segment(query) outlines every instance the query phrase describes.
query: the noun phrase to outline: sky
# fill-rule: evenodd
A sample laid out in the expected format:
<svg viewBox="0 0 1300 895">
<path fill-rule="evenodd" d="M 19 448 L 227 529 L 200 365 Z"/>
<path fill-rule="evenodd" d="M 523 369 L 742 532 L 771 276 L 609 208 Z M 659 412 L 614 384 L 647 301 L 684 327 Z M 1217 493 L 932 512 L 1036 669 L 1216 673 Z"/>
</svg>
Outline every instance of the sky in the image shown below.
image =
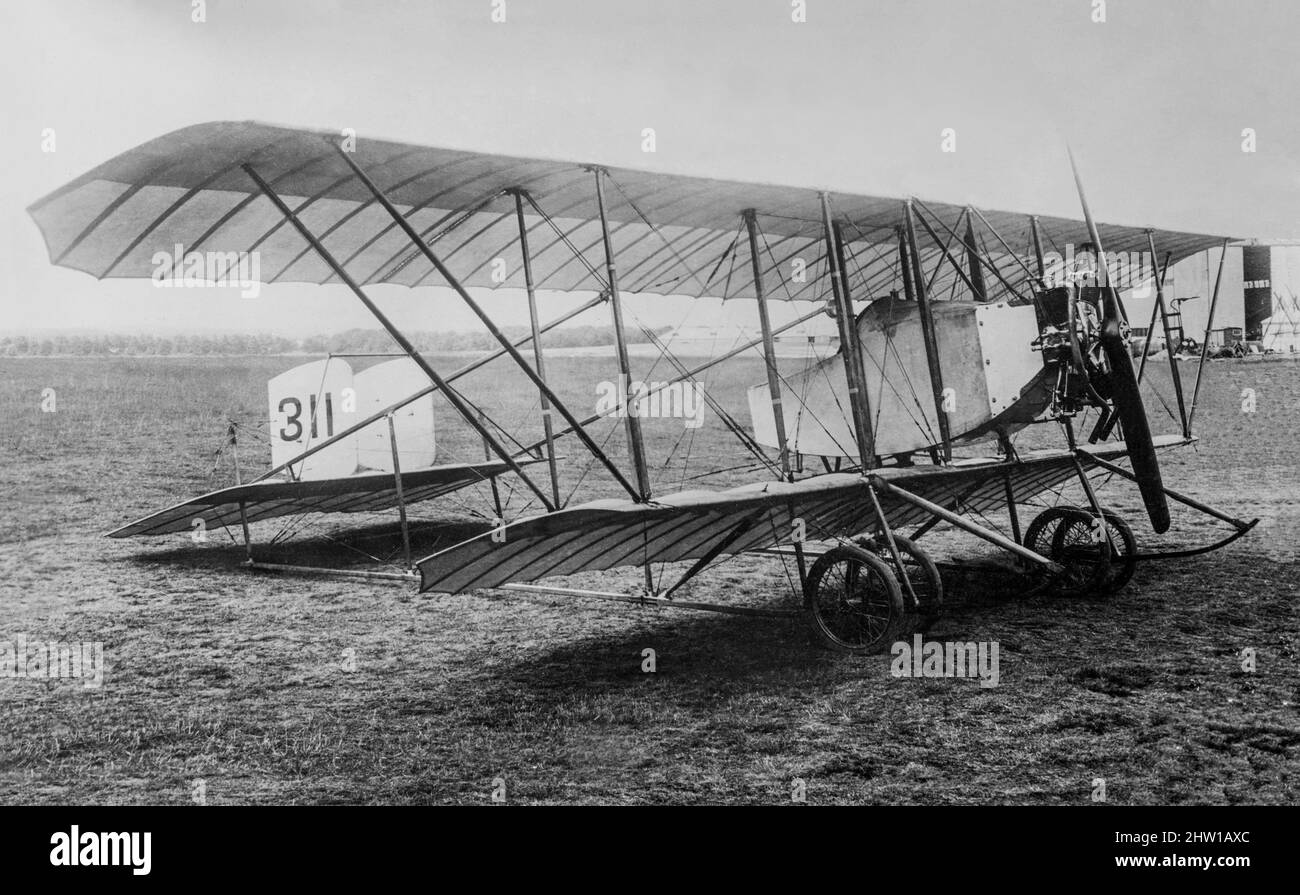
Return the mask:
<svg viewBox="0 0 1300 895">
<path fill-rule="evenodd" d="M 449 147 L 867 193 L 919 196 L 1000 209 L 1079 216 L 1064 145 L 1074 146 L 1099 220 L 1268 239 L 1300 239 L 1300 87 L 1293 44 L 1300 35 L 1300 6 L 1292 0 L 869 0 L 806 0 L 806 21 L 794 22 L 792 0 L 505 0 L 505 22 L 491 21 L 504 0 L 311 2 L 208 0 L 197 23 L 192 0 L 52 1 L 0 4 L 6 140 L 0 175 L 0 330 L 77 329 L 148 332 L 241 330 L 300 335 L 373 324 L 346 289 L 281 285 L 265 288 L 254 301 L 198 289 L 161 292 L 140 281 L 102 281 L 51 265 L 26 205 L 111 156 L 171 130 L 202 121 L 254 119 Z M 475 329 L 473 318 L 444 290 L 383 287 L 374 294 L 400 324 L 418 329 Z M 701 324 L 754 309 L 648 296 L 628 300 L 634 314 L 652 325 Z M 521 300 L 493 302 L 505 323 L 526 323 Z M 543 296 L 543 319 L 571 307 L 572 297 Z M 1192 271 L 1205 269 L 1203 256 L 1177 275 L 1195 293 Z M 956 130 L 957 152 L 941 152 L 943 129 Z M 642 152 L 641 132 L 656 129 L 656 152 Z M 1255 129 L 1256 152 L 1242 152 L 1244 128 Z M 55 131 L 55 152 L 41 148 L 46 128 Z"/>
</svg>

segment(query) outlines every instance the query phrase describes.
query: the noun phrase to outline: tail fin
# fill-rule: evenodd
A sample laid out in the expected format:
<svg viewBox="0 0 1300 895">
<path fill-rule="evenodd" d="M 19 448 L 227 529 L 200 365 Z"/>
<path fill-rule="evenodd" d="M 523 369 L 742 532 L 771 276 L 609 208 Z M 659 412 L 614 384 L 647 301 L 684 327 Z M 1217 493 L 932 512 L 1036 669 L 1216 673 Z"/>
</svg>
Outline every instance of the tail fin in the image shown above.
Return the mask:
<svg viewBox="0 0 1300 895">
<path fill-rule="evenodd" d="M 350 365 L 342 359 L 332 358 L 300 365 L 276 376 L 268 382 L 268 399 L 272 464 L 278 466 L 289 461 L 308 448 L 317 445 L 362 418 L 355 413 L 354 375 Z M 353 475 L 358 467 L 357 440 L 354 434 L 316 453 L 291 467 L 294 479 L 317 480 Z"/>
</svg>

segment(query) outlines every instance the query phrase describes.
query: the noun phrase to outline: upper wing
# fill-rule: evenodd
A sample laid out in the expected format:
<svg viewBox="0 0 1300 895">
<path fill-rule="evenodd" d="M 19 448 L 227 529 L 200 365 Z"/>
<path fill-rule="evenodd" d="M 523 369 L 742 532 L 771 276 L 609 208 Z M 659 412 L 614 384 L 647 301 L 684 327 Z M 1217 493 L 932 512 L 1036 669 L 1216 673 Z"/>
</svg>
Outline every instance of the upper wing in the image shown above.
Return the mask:
<svg viewBox="0 0 1300 895">
<path fill-rule="evenodd" d="M 127 151 L 36 202 L 29 209 L 45 239 L 51 262 L 102 277 L 149 277 L 157 271 L 156 252 L 258 252 L 261 282 L 331 283 L 337 278 L 258 190 L 242 166 L 254 167 L 360 283 L 440 284 L 437 275 L 338 156 L 339 135 L 243 121 L 192 125 Z M 592 170 L 577 163 L 519 158 L 361 138 L 352 156 L 467 286 L 524 286 L 513 189 L 528 191 L 555 226 L 526 205 L 533 268 L 538 289 L 600 291 L 602 270 L 573 254 L 599 249 L 601 238 Z M 775 186 L 610 168 L 609 215 L 621 286 L 626 291 L 728 298 L 755 296 L 741 214 L 755 208 L 762 236 L 761 259 L 769 299 L 819 298 L 826 278 L 819 192 L 810 188 Z M 829 202 L 844 231 L 854 298 L 876 297 L 892 287 L 897 266 L 895 229 L 902 221 L 902 199 L 832 192 Z M 1022 213 L 985 211 L 974 223 L 980 246 L 1006 283 L 990 283 L 992 291 L 1024 283 L 1031 256 L 1029 217 Z M 1179 259 L 1221 242 L 1220 236 L 1155 229 L 1157 250 Z M 1146 228 L 1100 225 L 1100 234 L 1109 252 L 1146 252 Z M 1040 216 L 1048 248 L 1090 241 L 1081 221 Z M 926 202 L 938 238 L 947 244 L 963 219 L 964 206 Z M 940 243 L 923 230 L 917 233 L 924 263 L 934 264 L 943 256 Z M 955 275 L 945 269 L 935 280 L 940 295 Z M 794 260 L 803 260 L 804 278 L 793 275 Z"/>
</svg>

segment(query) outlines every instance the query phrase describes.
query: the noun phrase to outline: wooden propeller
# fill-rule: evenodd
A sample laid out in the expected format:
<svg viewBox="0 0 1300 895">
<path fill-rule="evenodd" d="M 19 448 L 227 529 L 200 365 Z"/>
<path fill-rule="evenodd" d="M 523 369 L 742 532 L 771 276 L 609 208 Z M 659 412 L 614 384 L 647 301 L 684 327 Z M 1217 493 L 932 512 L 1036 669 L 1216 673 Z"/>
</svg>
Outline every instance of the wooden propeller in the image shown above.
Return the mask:
<svg viewBox="0 0 1300 895">
<path fill-rule="evenodd" d="M 1117 289 L 1112 285 L 1099 233 L 1089 208 L 1082 182 L 1073 153 L 1067 149 L 1083 213 L 1098 259 L 1098 276 L 1104 302 L 1100 338 L 1101 345 L 1111 367 L 1112 401 L 1121 424 L 1130 459 L 1153 530 L 1158 534 L 1167 531 L 1170 525 L 1169 510 L 1149 423 L 1136 374 L 1123 332 L 1123 319 Z"/>
</svg>

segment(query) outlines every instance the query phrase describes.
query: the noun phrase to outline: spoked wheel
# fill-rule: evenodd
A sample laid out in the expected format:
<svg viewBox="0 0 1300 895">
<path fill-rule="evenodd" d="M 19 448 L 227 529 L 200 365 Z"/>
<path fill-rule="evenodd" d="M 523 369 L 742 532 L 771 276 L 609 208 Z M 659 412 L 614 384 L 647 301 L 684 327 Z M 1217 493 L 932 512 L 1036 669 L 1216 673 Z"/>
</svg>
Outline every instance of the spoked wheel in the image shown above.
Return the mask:
<svg viewBox="0 0 1300 895">
<path fill-rule="evenodd" d="M 915 598 L 913 602 L 906 586 L 900 581 L 900 590 L 906 611 L 914 618 L 909 628 L 914 631 L 926 632 L 940 616 L 943 592 L 941 576 L 937 565 L 926 551 L 909 538 L 894 534 L 894 540 L 903 562 L 903 567 Z M 887 540 L 882 534 L 871 538 L 857 539 L 857 545 L 875 554 L 898 576 Z"/>
<path fill-rule="evenodd" d="M 885 648 L 898 637 L 905 623 L 905 611 L 899 583 L 889 566 L 870 551 L 852 545 L 841 545 L 820 556 L 809 570 L 806 584 L 805 601 L 811 627 L 824 644 L 835 650 L 850 653 L 871 653 Z"/>
<path fill-rule="evenodd" d="M 1026 592 L 1027 596 L 1049 591 L 1063 597 L 1074 597 L 1103 589 L 1109 574 L 1110 551 L 1104 538 L 1097 538 L 1092 525 L 1092 514 L 1074 506 L 1058 506 L 1047 509 L 1032 520 L 1025 533 L 1024 546 L 1064 567 L 1064 571 L 1056 576 L 1040 574 L 1036 569 L 1032 571 L 1033 582 Z"/>
<path fill-rule="evenodd" d="M 1097 524 L 1095 512 L 1080 510 L 1079 515 L 1064 522 L 1056 528 L 1053 538 L 1054 551 L 1058 539 L 1061 544 L 1083 542 L 1085 537 L 1089 540 L 1101 540 L 1108 558 L 1107 573 L 1095 592 L 1101 595 L 1110 595 L 1119 591 L 1131 578 L 1136 567 L 1137 544 L 1130 526 L 1118 515 L 1110 511 L 1102 511 L 1109 537 L 1108 543 Z"/>
</svg>

